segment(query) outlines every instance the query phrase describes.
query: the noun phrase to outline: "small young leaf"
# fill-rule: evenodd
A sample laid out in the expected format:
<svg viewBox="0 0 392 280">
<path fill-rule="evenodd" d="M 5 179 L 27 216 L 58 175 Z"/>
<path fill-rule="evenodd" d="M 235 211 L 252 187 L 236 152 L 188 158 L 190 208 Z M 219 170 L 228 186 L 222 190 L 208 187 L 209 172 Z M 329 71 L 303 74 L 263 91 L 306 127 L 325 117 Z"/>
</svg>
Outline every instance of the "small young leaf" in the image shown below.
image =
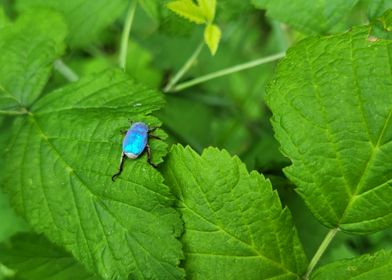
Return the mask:
<svg viewBox="0 0 392 280">
<path fill-rule="evenodd" d="M 47 82 L 52 68 L 52 62 L 63 53 L 65 45 L 63 41 L 66 35 L 66 26 L 59 14 L 49 11 L 33 11 L 20 17 L 17 21 L 0 29 L 0 66 L 0 103 L 0 110 L 13 110 L 17 107 L 26 107 L 30 105 L 38 98 Z"/>
<path fill-rule="evenodd" d="M 69 0 L 65 1 L 51 0 L 17 0 L 15 5 L 18 12 L 22 12 L 30 10 L 33 8 L 45 8 L 52 9 L 61 13 L 64 17 L 69 29 L 68 43 L 69 43 L 71 47 L 84 47 L 97 40 L 102 31 L 110 25 L 125 12 L 127 3 L 129 1 L 117 0 Z M 48 27 L 52 27 L 49 23 Z"/>
<path fill-rule="evenodd" d="M 198 6 L 191 0 L 176 0 L 178 1 L 169 2 L 167 5 L 168 8 L 180 16 L 185 18 L 188 20 L 197 24 L 202 24 L 206 23 L 206 19 L 203 13 L 199 6 Z"/>
<path fill-rule="evenodd" d="M 208 22 L 212 23 L 215 17 L 216 7 L 216 0 L 198 0 L 198 4 L 203 14 L 207 20 Z"/>
<path fill-rule="evenodd" d="M 92 280 L 102 279 L 87 272 L 82 265 L 77 262 L 71 255 L 60 248 L 50 243 L 44 236 L 31 233 L 22 233 L 12 237 L 11 244 L 0 244 L 0 263 L 4 264 L 11 269 L 16 272 L 15 278 L 29 280 L 33 279 L 48 280 L 83 280 L 87 279 Z"/>
<path fill-rule="evenodd" d="M 284 22 L 305 33 L 309 34 L 326 33 L 347 15 L 356 4 L 357 4 L 358 0 L 321 0 L 317 1 L 299 0 L 295 1 L 289 0 L 252 0 L 252 2 L 257 8 L 266 9 L 268 16 L 272 17 Z"/>
<path fill-rule="evenodd" d="M 311 275 L 311 280 L 327 280 L 332 279 L 336 280 L 359 279 L 363 280 L 370 279 L 368 280 L 379 279 L 392 279 L 392 252 L 380 251 L 372 255 L 368 254 L 355 258 L 336 261 L 328 264 L 321 267 Z"/>
<path fill-rule="evenodd" d="M 248 173 L 243 163 L 236 157 L 232 158 L 227 152 L 211 148 L 206 149 L 201 156 L 188 147 L 174 146 L 168 156 L 162 170 L 167 184 L 171 187 L 178 200 L 177 205 L 184 221 L 185 231 L 182 240 L 186 256 L 185 267 L 189 279 L 265 279 L 269 278 L 284 279 L 298 279 L 306 268 L 306 259 L 289 212 L 287 208 L 282 210 L 278 195 L 272 190 L 270 182 L 256 172 Z"/>
<path fill-rule="evenodd" d="M 205 29 L 204 34 L 204 40 L 205 42 L 208 46 L 212 55 L 215 55 L 218 48 L 221 37 L 221 33 L 220 29 L 217 25 L 213 24 L 208 24 Z"/>
<path fill-rule="evenodd" d="M 338 227 L 345 231 L 355 233 L 369 233 L 389 227 L 392 223 L 392 167 L 391 163 L 392 153 L 392 70 L 391 65 L 392 41 L 382 39 L 375 41 L 368 40 L 371 27 L 354 28 L 351 32 L 322 38 L 314 37 L 303 41 L 292 48 L 278 67 L 277 74 L 268 91 L 267 101 L 273 113 L 273 124 L 277 138 L 281 144 L 283 152 L 291 159 L 292 165 L 285 170 L 286 175 L 298 186 L 297 190 L 315 216 L 327 227 Z"/>
<path fill-rule="evenodd" d="M 121 154 L 121 129 L 129 127 L 129 119 L 136 121 L 144 121 L 153 127 L 159 125 L 159 121 L 147 115 L 161 107 L 163 102 L 161 95 L 134 82 L 125 74 L 120 71 L 109 71 L 82 79 L 46 95 L 35 103 L 27 114 L 16 119 L 12 128 L 13 137 L 6 152 L 1 180 L 1 184 L 10 195 L 12 204 L 18 213 L 22 214 L 37 232 L 44 233 L 52 242 L 63 246 L 91 271 L 106 279 L 119 278 L 145 279 L 149 278 L 180 279 L 184 273 L 177 266 L 182 255 L 181 246 L 176 237 L 181 231 L 180 219 L 175 210 L 171 208 L 173 198 L 161 175 L 147 163 L 146 154 L 136 160 L 127 160 L 122 175 L 114 184 L 110 177 L 116 172 Z M 154 139 L 151 143 L 153 162 L 158 163 L 166 152 L 166 144 Z"/>
</svg>

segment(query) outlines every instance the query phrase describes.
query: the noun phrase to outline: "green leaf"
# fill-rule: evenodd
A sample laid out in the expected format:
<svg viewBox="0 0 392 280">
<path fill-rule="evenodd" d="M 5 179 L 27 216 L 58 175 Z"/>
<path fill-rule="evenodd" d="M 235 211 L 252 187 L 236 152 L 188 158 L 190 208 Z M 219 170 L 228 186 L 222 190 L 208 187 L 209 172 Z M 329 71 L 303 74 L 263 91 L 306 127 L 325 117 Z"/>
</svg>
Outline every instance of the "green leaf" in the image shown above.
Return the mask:
<svg viewBox="0 0 392 280">
<path fill-rule="evenodd" d="M 6 26 L 0 30 L 0 66 L 0 103 L 0 110 L 13 110 L 17 107 L 26 107 L 30 105 L 38 98 L 47 82 L 51 72 L 53 61 L 63 53 L 64 49 L 63 41 L 66 34 L 66 27 L 60 15 L 49 11 L 33 11 L 35 12 L 22 15 L 14 24 Z"/>
<path fill-rule="evenodd" d="M 159 22 L 160 17 L 160 13 L 159 9 L 161 8 L 160 5 L 159 0 L 138 0 L 140 5 L 149 16 L 156 21 Z"/>
<path fill-rule="evenodd" d="M 206 21 L 203 12 L 200 7 L 195 4 L 192 0 L 176 0 L 178 1 L 173 1 L 168 3 L 167 6 L 168 8 L 180 16 L 188 20 L 197 24 L 204 24 Z"/>
<path fill-rule="evenodd" d="M 318 280 L 329 279 L 342 280 L 355 279 L 359 280 L 372 279 L 392 279 L 392 251 L 383 251 L 383 250 L 371 255 L 367 254 L 356 258 L 336 261 L 320 267 L 311 277 L 312 280 Z"/>
<path fill-rule="evenodd" d="M 312 34 L 325 33 L 329 31 L 340 21 L 345 18 L 356 4 L 357 4 L 358 0 L 347 0 L 343 1 L 339 0 L 321 0 L 317 1 L 299 0 L 295 1 L 289 0 L 252 0 L 252 2 L 257 8 L 266 9 L 267 11 L 267 15 L 271 17 L 279 20 L 307 34 Z"/>
<path fill-rule="evenodd" d="M 376 41 L 382 39 L 392 40 L 392 9 L 386 11 L 381 17 L 376 20 L 372 21 L 372 27 L 369 38 L 370 41 Z"/>
<path fill-rule="evenodd" d="M 217 3 L 217 11 L 218 9 L 217 16 L 218 16 L 220 20 L 227 21 L 234 20 L 238 21 L 244 14 L 245 16 L 250 15 L 251 12 L 254 12 L 254 7 L 251 3 L 251 1 L 235 0 L 218 0 Z"/>
<path fill-rule="evenodd" d="M 351 233 L 368 233 L 389 227 L 392 223 L 392 176 L 392 166 L 389 161 L 392 156 L 392 70 L 391 65 L 392 41 L 384 40 L 369 40 L 370 27 L 364 26 L 347 33 L 322 38 L 314 37 L 303 41 L 291 49 L 284 60 L 279 65 L 276 76 L 269 88 L 267 100 L 274 115 L 272 120 L 277 138 L 281 144 L 283 153 L 291 159 L 292 165 L 285 170 L 286 175 L 298 186 L 297 190 L 315 216 L 327 227 L 338 228 Z"/>
<path fill-rule="evenodd" d="M 126 67 L 126 72 L 130 74 L 136 81 L 155 88 L 159 88 L 161 81 L 161 73 L 154 68 L 152 66 L 153 57 L 149 51 L 138 44 L 130 40 L 128 47 L 128 51 Z"/>
<path fill-rule="evenodd" d="M 211 23 L 214 19 L 215 18 L 216 6 L 216 0 L 197 0 L 199 7 L 207 21 Z"/>
<path fill-rule="evenodd" d="M 384 29 L 388 32 L 392 32 L 392 9 L 388 9 L 390 10 L 386 11 L 380 19 L 381 23 L 382 22 Z"/>
<path fill-rule="evenodd" d="M 121 0 L 113 0 L 109 1 L 105 0 L 69 0 L 65 1 L 51 0 L 16 0 L 16 8 L 18 12 L 28 11 L 34 8 L 40 7 L 49 8 L 62 13 L 69 28 L 68 44 L 69 43 L 71 47 L 84 47 L 96 41 L 102 32 L 124 13 L 127 5 L 127 1 Z"/>
<path fill-rule="evenodd" d="M 392 1 L 388 0 L 372 0 L 369 5 L 368 11 L 368 15 L 369 19 L 373 20 L 378 18 L 379 17 L 389 9 L 392 9 Z"/>
<path fill-rule="evenodd" d="M 51 279 L 62 280 L 75 279 L 73 280 L 96 279 L 102 279 L 89 273 L 78 263 L 73 259 L 71 255 L 66 252 L 62 249 L 50 243 L 45 237 L 31 233 L 25 233 L 13 236 L 11 240 L 11 244 L 0 244 L 0 262 L 6 265 L 16 272 L 17 279 L 34 279 L 47 280 Z"/>
<path fill-rule="evenodd" d="M 183 277 L 183 272 L 177 266 L 182 255 L 180 242 L 176 239 L 181 230 L 180 216 L 171 207 L 173 199 L 168 187 L 164 185 L 162 176 L 147 163 L 146 154 L 136 160 L 127 160 L 122 174 L 114 184 L 110 177 L 116 172 L 121 154 L 121 130 L 129 127 L 129 120 L 145 122 L 152 126 L 159 125 L 158 119 L 147 115 L 161 107 L 163 102 L 162 96 L 155 91 L 149 90 L 129 79 L 127 75 L 119 71 L 109 71 L 88 77 L 46 95 L 35 103 L 28 114 L 15 120 L 12 130 L 14 136 L 7 150 L 1 184 L 11 196 L 12 205 L 32 226 L 39 233 L 43 233 L 54 243 L 63 246 L 91 271 L 106 279 L 131 277 L 133 279 L 159 278 L 176 279 Z M 166 144 L 158 140 L 151 140 L 153 162 L 158 163 L 166 152 Z M 158 130 L 157 135 L 163 137 L 163 133 Z"/>
<path fill-rule="evenodd" d="M 205 29 L 204 34 L 204 40 L 205 42 L 208 46 L 212 55 L 215 55 L 218 48 L 221 37 L 221 33 L 220 29 L 217 25 L 213 24 L 208 24 Z"/>
<path fill-rule="evenodd" d="M 2 242 L 6 240 L 11 236 L 17 232 L 25 230 L 27 230 L 27 227 L 25 223 L 21 218 L 17 216 L 9 204 L 9 202 L 7 197 L 0 189 L 0 219 L 1 223 L 0 232 L 0 242 Z M 0 262 L 1 264 L 1 259 Z"/>
<path fill-rule="evenodd" d="M 163 167 L 163 174 L 168 185 L 170 185 L 178 200 L 177 205 L 184 221 L 185 231 L 182 240 L 186 256 L 185 267 L 188 277 L 192 279 L 265 279 L 269 278 L 290 279 L 296 279 L 306 270 L 306 259 L 300 243 L 288 209 L 282 209 L 277 193 L 273 191 L 270 182 L 256 172 L 248 173 L 243 163 L 236 157 L 232 158 L 226 151 L 220 151 L 214 148 L 207 148 L 201 156 L 188 147 L 174 146 L 168 156 Z"/>
</svg>

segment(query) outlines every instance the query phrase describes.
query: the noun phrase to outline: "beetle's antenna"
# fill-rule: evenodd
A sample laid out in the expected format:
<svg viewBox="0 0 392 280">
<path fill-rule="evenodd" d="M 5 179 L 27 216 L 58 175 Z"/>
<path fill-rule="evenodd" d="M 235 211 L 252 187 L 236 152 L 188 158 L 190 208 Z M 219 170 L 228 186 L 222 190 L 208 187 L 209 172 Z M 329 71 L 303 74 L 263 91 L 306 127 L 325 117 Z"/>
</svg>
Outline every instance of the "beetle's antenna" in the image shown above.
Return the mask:
<svg viewBox="0 0 392 280">
<path fill-rule="evenodd" d="M 119 169 L 118 167 L 118 172 L 112 176 L 112 181 L 114 182 L 117 177 L 122 173 L 123 169 L 123 167 L 126 156 L 124 152 L 122 152 L 122 155 L 120 160 Z"/>
<path fill-rule="evenodd" d="M 148 163 L 155 168 L 157 168 L 157 165 L 151 162 L 151 153 L 150 146 L 147 144 L 146 146 L 147 158 Z"/>
</svg>

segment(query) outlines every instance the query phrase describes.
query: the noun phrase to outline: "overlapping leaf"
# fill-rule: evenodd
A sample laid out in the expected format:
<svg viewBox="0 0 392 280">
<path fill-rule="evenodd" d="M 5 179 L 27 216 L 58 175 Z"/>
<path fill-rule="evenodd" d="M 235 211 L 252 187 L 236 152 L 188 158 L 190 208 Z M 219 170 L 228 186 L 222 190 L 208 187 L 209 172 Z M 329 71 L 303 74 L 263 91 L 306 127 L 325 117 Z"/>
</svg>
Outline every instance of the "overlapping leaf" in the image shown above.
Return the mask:
<svg viewBox="0 0 392 280">
<path fill-rule="evenodd" d="M 32 279 L 49 280 L 67 280 L 71 279 L 78 280 L 95 280 L 102 279 L 87 272 L 82 265 L 75 261 L 72 256 L 59 247 L 53 245 L 43 236 L 30 233 L 14 235 L 10 244 L 0 244 L 0 262 L 6 265 L 14 271 L 16 279 L 24 279 L 28 280 Z"/>
<path fill-rule="evenodd" d="M 181 255 L 181 247 L 175 236 L 180 228 L 178 215 L 170 207 L 172 200 L 168 188 L 162 184 L 162 179 L 158 172 L 147 163 L 145 156 L 139 160 L 127 162 L 123 175 L 114 183 L 109 179 L 116 170 L 121 151 L 119 129 L 128 126 L 128 119 L 145 121 L 151 125 L 158 125 L 157 120 L 146 115 L 160 107 L 163 99 L 155 92 L 145 89 L 129 80 L 125 74 L 115 71 L 105 73 L 87 78 L 47 95 L 36 103 L 27 115 L 16 120 L 13 129 L 14 138 L 7 151 L 4 184 L 12 199 L 12 203 L 19 213 L 23 214 L 36 231 L 45 233 L 55 243 L 63 245 L 81 262 L 104 278 L 125 277 L 129 274 L 135 279 L 158 278 L 163 276 L 167 279 L 177 279 L 183 274 L 176 266 Z M 156 163 L 165 151 L 165 145 L 154 140 L 152 147 Z"/>
<path fill-rule="evenodd" d="M 227 152 L 209 148 L 200 156 L 188 147 L 174 146 L 164 164 L 163 172 L 166 182 L 172 189 L 179 201 L 177 207 L 181 211 L 185 226 L 185 232 L 182 239 L 186 256 L 185 267 L 188 277 L 195 279 L 265 279 L 269 278 L 290 279 L 296 279 L 304 272 L 306 261 L 304 254 L 287 208 L 282 210 L 277 193 L 272 191 L 271 184 L 261 175 L 255 172 L 248 173 L 243 163 L 237 158 L 232 158 Z"/>
<path fill-rule="evenodd" d="M 390 160 L 392 156 L 392 41 L 370 38 L 370 27 L 360 27 L 348 33 L 322 38 L 309 38 L 291 49 L 278 68 L 276 77 L 269 88 L 268 103 L 274 114 L 272 121 L 283 151 L 292 160 L 292 165 L 285 170 L 288 177 L 298 186 L 297 190 L 313 213 L 322 223 L 329 227 L 338 227 L 349 232 L 364 233 L 376 231 L 392 225 L 392 165 Z"/>
<path fill-rule="evenodd" d="M 19 12 L 29 11 L 32 8 L 51 8 L 63 14 L 69 28 L 69 32 L 68 41 L 71 46 L 79 47 L 83 47 L 95 41 L 102 31 L 111 24 L 125 12 L 128 1 L 120 0 L 113 0 L 109 1 L 105 0 L 69 0 L 65 1 L 51 0 L 16 0 L 16 7 Z"/>
<path fill-rule="evenodd" d="M 327 279 L 344 280 L 354 279 L 358 280 L 387 279 L 392 279 L 392 252 L 379 251 L 373 255 L 363 255 L 357 258 L 341 260 L 322 266 L 312 275 L 311 279 L 316 280 L 329 280 Z"/>
<path fill-rule="evenodd" d="M 288 24 L 301 31 L 308 34 L 326 33 L 340 21 L 345 18 L 358 1 L 359 0 L 347 0 L 343 1 L 339 0 L 323 0 L 317 1 L 299 0 L 295 1 L 289 0 L 251 0 L 256 7 L 268 10 L 267 11 L 267 15 Z"/>
<path fill-rule="evenodd" d="M 0 103 L 0 111 L 15 110 L 16 107 L 23 107 L 31 105 L 40 95 L 49 78 L 50 72 L 52 68 L 53 61 L 62 54 L 64 47 L 63 39 L 66 37 L 66 27 L 60 15 L 49 11 L 35 11 L 22 16 L 13 24 L 6 25 L 4 28 L 0 29 L 0 66 Z"/>
<path fill-rule="evenodd" d="M 127 75 L 119 71 L 110 71 L 85 78 L 78 82 L 38 98 L 49 76 L 55 53 L 51 49 L 61 49 L 62 29 L 52 31 L 40 25 L 40 20 L 60 19 L 48 13 L 38 13 L 34 17 L 24 16 L 15 25 L 0 31 L 2 49 L 8 51 L 0 53 L 0 60 L 15 58 L 15 66 L 7 65 L 1 78 L 8 98 L 16 100 L 13 110 L 20 113 L 13 121 L 11 117 L 7 119 L 6 134 L 11 135 L 5 151 L 2 144 L 0 184 L 10 195 L 12 205 L 31 225 L 36 232 L 43 233 L 53 242 L 64 247 L 90 270 L 107 279 L 130 277 L 134 279 L 158 278 L 173 279 L 182 278 L 183 272 L 177 266 L 181 257 L 181 246 L 176 237 L 181 229 L 179 216 L 171 206 L 173 199 L 160 174 L 146 162 L 145 156 L 136 161 L 128 161 L 123 174 L 114 184 L 110 177 L 116 171 L 121 153 L 121 137 L 120 130 L 129 127 L 129 120 L 143 121 L 153 126 L 159 125 L 158 120 L 148 115 L 162 106 L 163 100 L 158 93 L 133 82 Z M 158 163 L 166 152 L 166 145 L 161 141 L 155 140 L 151 142 L 154 163 Z M 24 37 L 28 25 L 34 35 L 29 42 L 25 42 Z M 34 48 L 25 55 L 22 44 L 29 50 L 29 43 Z M 13 83 L 15 79 L 23 85 Z"/>
</svg>

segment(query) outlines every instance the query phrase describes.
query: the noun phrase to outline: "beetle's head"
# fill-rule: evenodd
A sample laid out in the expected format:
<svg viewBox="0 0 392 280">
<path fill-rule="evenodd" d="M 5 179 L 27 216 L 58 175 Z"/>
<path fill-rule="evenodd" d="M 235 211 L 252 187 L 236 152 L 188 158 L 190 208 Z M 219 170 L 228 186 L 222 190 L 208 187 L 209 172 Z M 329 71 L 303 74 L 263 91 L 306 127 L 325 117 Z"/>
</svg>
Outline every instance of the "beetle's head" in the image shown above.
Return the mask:
<svg viewBox="0 0 392 280">
<path fill-rule="evenodd" d="M 131 129 L 135 131 L 142 132 L 148 132 L 149 128 L 148 128 L 147 124 L 146 124 L 142 122 L 137 122 L 133 124 L 132 123 Z"/>
</svg>

